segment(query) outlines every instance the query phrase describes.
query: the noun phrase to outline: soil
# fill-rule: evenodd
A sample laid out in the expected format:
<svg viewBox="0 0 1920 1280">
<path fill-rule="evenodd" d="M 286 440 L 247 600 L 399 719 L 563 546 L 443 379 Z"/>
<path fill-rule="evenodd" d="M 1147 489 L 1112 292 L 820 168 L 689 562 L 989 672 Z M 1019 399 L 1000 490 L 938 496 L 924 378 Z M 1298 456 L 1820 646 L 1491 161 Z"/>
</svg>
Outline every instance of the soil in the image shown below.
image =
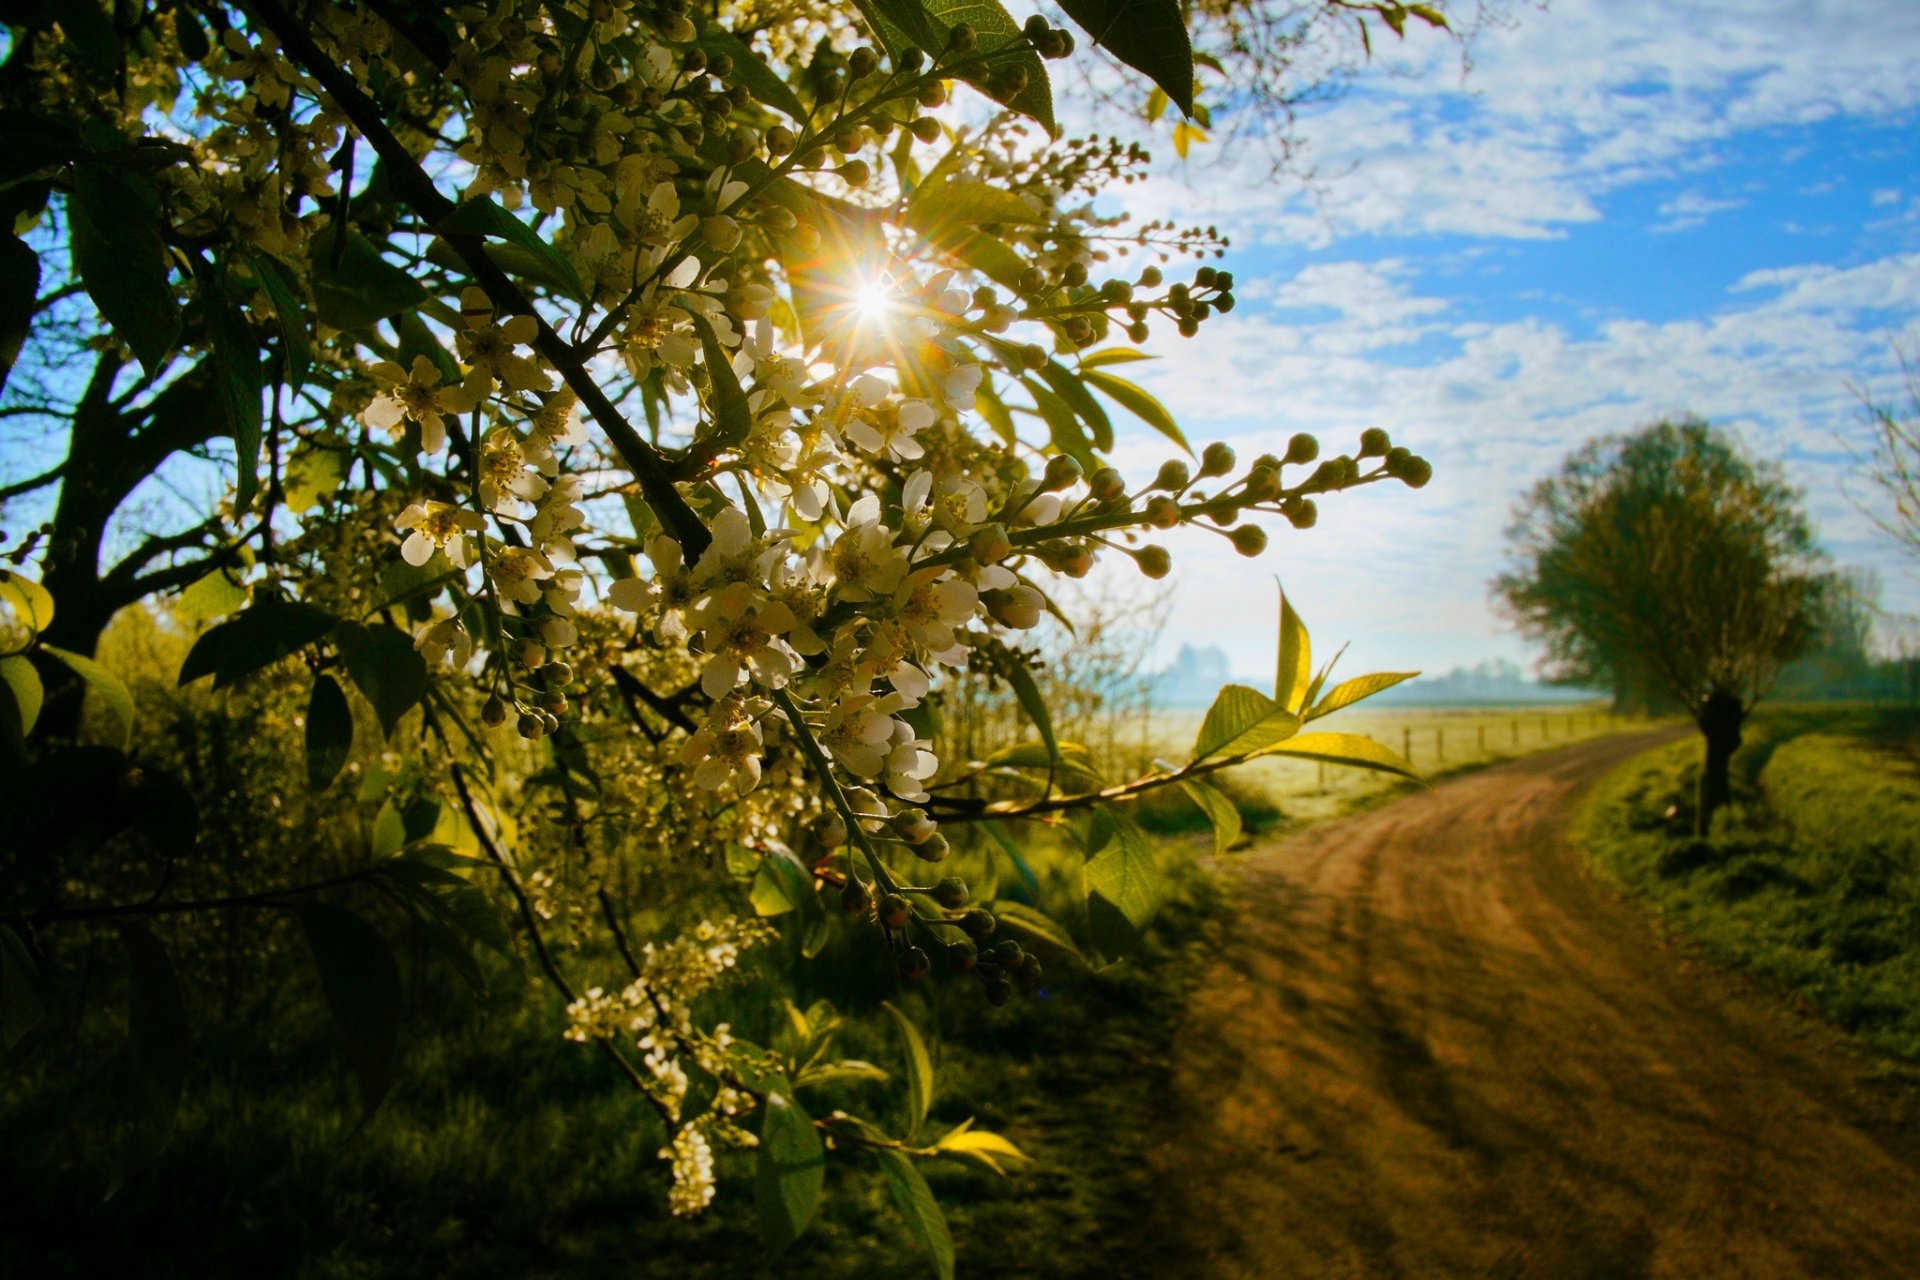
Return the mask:
<svg viewBox="0 0 1920 1280">
<path fill-rule="evenodd" d="M 1590 874 L 1567 832 L 1584 790 L 1617 764 L 1675 735 L 1671 732 L 1596 740 L 1475 773 L 1365 815 L 1321 826 L 1249 855 L 1239 868 L 1237 913 L 1177 1040 L 1166 1133 L 1147 1155 L 1161 1190 L 1150 1228 L 1160 1257 L 1145 1274 L 1220 1277 L 1920 1277 L 1920 1120 L 1911 1073 L 1894 1069 L 1745 976 L 1715 968 Z"/>
</svg>

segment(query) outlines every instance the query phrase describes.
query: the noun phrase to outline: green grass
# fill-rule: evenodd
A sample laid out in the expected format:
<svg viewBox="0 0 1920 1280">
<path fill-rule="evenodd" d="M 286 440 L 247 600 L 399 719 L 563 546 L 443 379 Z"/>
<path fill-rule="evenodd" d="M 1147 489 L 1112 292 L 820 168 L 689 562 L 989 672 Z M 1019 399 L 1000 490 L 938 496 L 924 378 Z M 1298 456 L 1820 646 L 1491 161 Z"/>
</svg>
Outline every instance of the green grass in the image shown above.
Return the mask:
<svg viewBox="0 0 1920 1280">
<path fill-rule="evenodd" d="M 1700 744 L 1693 738 L 1641 757 L 1618 771 L 1597 790 L 1582 819 L 1582 834 L 1590 857 L 1601 874 L 1645 898 L 1664 919 L 1721 959 L 1750 969 L 1798 996 L 1829 1019 L 1894 1058 L 1920 1061 L 1920 780 L 1913 754 L 1920 726 L 1912 716 L 1793 709 L 1756 720 L 1735 763 L 1735 799 L 1705 839 L 1693 837 L 1693 791 L 1699 766 Z"/>
<path fill-rule="evenodd" d="M 10 1054 L 0 1092 L 0 1274 L 12 1276 L 171 1275 L 582 1277 L 614 1274 L 866 1278 L 932 1275 L 877 1178 L 856 1159 L 830 1160 L 827 1199 L 813 1227 L 784 1257 L 769 1263 L 757 1243 L 750 1154 L 722 1154 L 719 1199 L 703 1218 L 675 1221 L 666 1214 L 661 1124 L 595 1053 L 560 1040 L 560 1017 L 547 990 L 507 973 L 482 1005 L 431 973 L 414 991 L 402 1078 L 380 1113 L 357 1135 L 354 1095 L 314 996 L 296 980 L 233 1020 L 203 1018 L 176 1137 L 158 1161 L 107 1202 L 101 1196 L 119 1141 L 112 1100 L 123 1092 L 120 1033 L 111 1016 L 92 1019 L 80 1052 Z M 1009 1179 L 942 1161 L 926 1168 L 952 1224 L 961 1274 L 1084 1277 L 1126 1274 L 1153 1245 L 1134 1227 L 1150 1194 L 1138 1148 L 1159 1113 L 1173 1033 L 1220 897 L 1181 846 L 1163 849 L 1175 889 L 1137 959 L 1097 974 L 1054 962 L 1041 991 L 993 1011 L 968 980 L 933 981 L 908 998 L 938 1058 L 937 1123 L 972 1117 L 1023 1146 L 1034 1162 Z M 842 950 L 785 987 L 769 963 L 715 1008 L 741 1035 L 770 1044 L 777 1036 L 780 998 L 831 998 L 850 1017 L 842 1051 L 897 1070 L 901 1053 L 877 1001 L 901 995 Z M 820 1100 L 888 1120 L 899 1110 L 897 1085 L 863 1085 Z M 1049 892 L 1064 869 L 1043 850 L 1030 853 Z M 851 930 L 839 946 L 859 951 L 863 935 Z"/>
</svg>

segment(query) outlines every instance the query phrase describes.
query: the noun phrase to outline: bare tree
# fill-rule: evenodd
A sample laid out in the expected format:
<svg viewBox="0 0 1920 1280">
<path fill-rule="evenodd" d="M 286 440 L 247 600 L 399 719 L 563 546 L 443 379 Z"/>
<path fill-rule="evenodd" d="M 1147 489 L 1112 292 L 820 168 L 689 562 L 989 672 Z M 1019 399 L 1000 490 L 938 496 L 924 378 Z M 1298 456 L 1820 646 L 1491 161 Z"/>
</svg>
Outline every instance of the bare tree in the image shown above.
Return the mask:
<svg viewBox="0 0 1920 1280">
<path fill-rule="evenodd" d="M 1904 384 L 1899 401 L 1880 401 L 1863 392 L 1862 401 L 1872 433 L 1871 449 L 1863 461 L 1864 476 L 1874 493 L 1871 499 L 1855 499 L 1859 508 L 1910 555 L 1920 556 L 1920 367 L 1911 351 L 1896 347 Z"/>
</svg>

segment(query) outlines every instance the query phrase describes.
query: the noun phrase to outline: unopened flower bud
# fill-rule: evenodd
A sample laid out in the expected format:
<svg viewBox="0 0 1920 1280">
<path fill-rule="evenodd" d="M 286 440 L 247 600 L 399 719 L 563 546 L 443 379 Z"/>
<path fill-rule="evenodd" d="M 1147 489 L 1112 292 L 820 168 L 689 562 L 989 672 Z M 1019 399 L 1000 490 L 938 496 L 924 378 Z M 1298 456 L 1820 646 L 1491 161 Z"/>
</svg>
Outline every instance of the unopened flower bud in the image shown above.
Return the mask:
<svg viewBox="0 0 1920 1280">
<path fill-rule="evenodd" d="M 1314 527 L 1317 521 L 1317 506 L 1311 498 L 1302 498 L 1294 508 L 1283 511 L 1294 528 L 1304 530 Z"/>
<path fill-rule="evenodd" d="M 951 28 L 948 34 L 948 48 L 954 52 L 964 54 L 972 51 L 977 45 L 977 34 L 974 28 L 969 24 L 962 22 Z"/>
<path fill-rule="evenodd" d="M 1177 492 L 1186 488 L 1191 482 L 1192 477 L 1188 465 L 1179 459 L 1168 459 L 1160 468 L 1150 488 Z"/>
<path fill-rule="evenodd" d="M 1163 579 L 1170 573 L 1171 565 L 1170 555 L 1166 548 L 1155 544 L 1148 544 L 1132 554 L 1144 577 L 1155 580 Z"/>
<path fill-rule="evenodd" d="M 976 945 L 970 940 L 963 939 L 948 943 L 945 954 L 949 965 L 956 972 L 970 972 L 977 966 L 978 954 Z"/>
<path fill-rule="evenodd" d="M 1006 1005 L 1010 1000 L 1013 993 L 1012 984 L 1003 978 L 991 978 L 983 984 L 984 993 L 990 1005 L 997 1008 Z"/>
<path fill-rule="evenodd" d="M 931 962 L 925 951 L 918 947 L 910 947 L 898 958 L 898 967 L 902 977 L 910 981 L 918 981 L 927 977 L 931 969 Z"/>
<path fill-rule="evenodd" d="M 1358 456 L 1362 458 L 1383 457 L 1388 453 L 1391 447 L 1390 437 L 1385 430 L 1378 428 L 1369 428 L 1361 433 Z"/>
<path fill-rule="evenodd" d="M 913 846 L 913 852 L 922 860 L 933 863 L 944 861 L 950 855 L 950 845 L 946 837 L 936 832 L 923 841 Z"/>
<path fill-rule="evenodd" d="M 864 187 L 871 178 L 871 167 L 863 160 L 851 160 L 840 166 L 836 171 L 842 180 L 852 187 Z"/>
<path fill-rule="evenodd" d="M 775 125 L 766 130 L 764 138 L 769 154 L 777 157 L 789 154 L 794 148 L 797 142 L 795 134 L 785 126 Z"/>
<path fill-rule="evenodd" d="M 489 697 L 482 710 L 481 717 L 484 723 L 490 727 L 497 727 L 504 723 L 507 717 L 507 710 L 505 702 L 496 694 Z"/>
<path fill-rule="evenodd" d="M 827 812 L 820 815 L 813 823 L 813 832 L 816 838 L 824 848 L 831 849 L 839 847 L 847 841 L 849 834 L 847 825 L 843 817 L 837 812 Z"/>
<path fill-rule="evenodd" d="M 945 104 L 948 95 L 944 83 L 937 80 L 931 80 L 921 86 L 915 98 L 921 106 L 928 109 L 935 109 Z"/>
<path fill-rule="evenodd" d="M 1089 482 L 1089 492 L 1096 502 L 1113 502 L 1125 497 L 1126 487 L 1124 477 L 1112 466 L 1103 466 L 1094 472 Z"/>
<path fill-rule="evenodd" d="M 924 144 L 930 144 L 939 140 L 943 132 L 940 122 L 932 117 L 923 116 L 913 120 L 907 127 L 916 139 Z"/>
<path fill-rule="evenodd" d="M 864 913 L 872 903 L 871 895 L 867 884 L 856 875 L 850 873 L 840 895 L 841 904 L 844 910 L 850 914 Z"/>
<path fill-rule="evenodd" d="M 1395 473 L 1397 478 L 1411 488 L 1422 488 L 1430 481 L 1432 474 L 1431 464 L 1425 459 L 1414 455 Z"/>
<path fill-rule="evenodd" d="M 937 824 L 920 808 L 908 808 L 893 816 L 892 825 L 895 833 L 903 839 L 916 844 L 926 841 L 937 834 Z"/>
<path fill-rule="evenodd" d="M 1081 479 L 1084 474 L 1082 466 L 1076 459 L 1066 455 L 1057 455 L 1049 459 L 1041 481 L 1041 490 L 1048 492 L 1057 492 L 1070 487 Z"/>
<path fill-rule="evenodd" d="M 933 895 L 936 902 L 943 907 L 950 910 L 958 909 L 965 906 L 970 896 L 968 885 L 963 879 L 957 876 L 948 876 L 938 882 L 934 888 Z"/>
<path fill-rule="evenodd" d="M 1313 461 L 1318 457 L 1319 447 L 1316 437 L 1305 433 L 1299 433 L 1290 437 L 1284 459 L 1284 463 L 1297 465 Z"/>
<path fill-rule="evenodd" d="M 895 60 L 896 69 L 902 73 L 910 75 L 918 72 L 924 64 L 925 56 L 921 48 L 910 46 L 900 51 Z"/>
<path fill-rule="evenodd" d="M 1147 288 L 1156 288 L 1163 282 L 1163 274 L 1157 266 L 1149 265 L 1142 271 L 1138 282 L 1140 286 Z"/>
<path fill-rule="evenodd" d="M 1264 530 L 1257 525 L 1247 524 L 1235 528 L 1230 536 L 1235 550 L 1243 556 L 1250 557 L 1259 556 L 1266 548 L 1268 539 Z"/>
<path fill-rule="evenodd" d="M 911 912 L 910 905 L 905 897 L 897 893 L 889 893 L 880 900 L 879 917 L 882 923 L 890 929 L 899 929 L 906 924 Z"/>
<path fill-rule="evenodd" d="M 994 933 L 997 923 L 996 919 L 991 912 L 981 908 L 971 908 L 959 920 L 960 927 L 969 937 L 977 941 L 990 936 Z"/>
<path fill-rule="evenodd" d="M 999 564 L 1013 552 L 1013 545 L 1004 526 L 997 522 L 978 527 L 968 538 L 968 549 L 975 561 L 983 565 Z"/>
<path fill-rule="evenodd" d="M 1234 450 L 1223 442 L 1215 442 L 1208 445 L 1203 451 L 1199 473 L 1203 477 L 1224 475 L 1232 471 L 1235 465 L 1236 457 Z"/>
<path fill-rule="evenodd" d="M 1143 509 L 1143 513 L 1147 523 L 1158 529 L 1171 529 L 1179 524 L 1181 514 L 1178 502 L 1172 498 L 1164 495 L 1158 495 L 1148 500 Z"/>
<path fill-rule="evenodd" d="M 546 733 L 546 721 L 536 713 L 530 711 L 521 715 L 516 722 L 516 730 L 522 738 L 530 740 L 537 739 Z"/>
<path fill-rule="evenodd" d="M 871 47 L 860 46 L 849 56 L 848 67 L 850 76 L 855 80 L 863 79 L 875 73 L 879 65 L 879 56 Z"/>
<path fill-rule="evenodd" d="M 1089 272 L 1084 262 L 1076 260 L 1068 262 L 1062 273 L 1063 282 L 1070 288 L 1076 288 L 1087 283 Z"/>
</svg>

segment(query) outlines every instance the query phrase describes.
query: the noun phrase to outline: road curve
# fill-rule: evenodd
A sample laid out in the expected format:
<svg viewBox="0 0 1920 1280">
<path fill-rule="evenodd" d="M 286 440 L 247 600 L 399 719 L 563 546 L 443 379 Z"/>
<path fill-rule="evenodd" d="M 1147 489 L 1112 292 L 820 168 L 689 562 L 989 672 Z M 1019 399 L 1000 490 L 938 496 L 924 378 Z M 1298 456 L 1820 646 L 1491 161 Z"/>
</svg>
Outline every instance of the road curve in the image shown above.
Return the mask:
<svg viewBox="0 0 1920 1280">
<path fill-rule="evenodd" d="M 1365 815 L 1315 828 L 1248 857 L 1239 876 L 1239 909 L 1177 1040 L 1166 1138 L 1148 1154 L 1160 1193 L 1155 1234 L 1184 1277 L 1338 1277 L 1920 1277 L 1920 1129 L 1896 1121 L 1867 1059 L 1748 980 L 1687 961 L 1685 949 L 1664 945 L 1642 911 L 1589 878 L 1566 832 L 1582 792 L 1612 767 L 1672 735 L 1644 734 L 1589 742 L 1474 773 Z"/>
</svg>

